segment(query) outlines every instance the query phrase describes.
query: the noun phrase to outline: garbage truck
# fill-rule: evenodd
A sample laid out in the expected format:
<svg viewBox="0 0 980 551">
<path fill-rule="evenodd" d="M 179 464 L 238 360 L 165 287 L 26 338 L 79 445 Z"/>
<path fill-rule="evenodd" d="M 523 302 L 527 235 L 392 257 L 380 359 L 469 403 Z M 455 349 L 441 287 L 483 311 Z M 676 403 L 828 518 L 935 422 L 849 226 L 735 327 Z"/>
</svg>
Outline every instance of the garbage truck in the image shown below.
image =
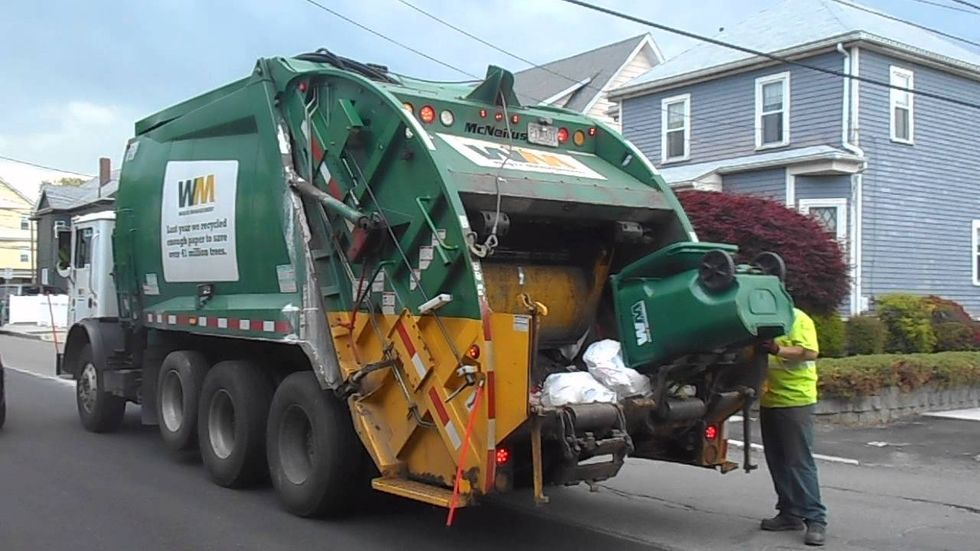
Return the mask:
<svg viewBox="0 0 980 551">
<path fill-rule="evenodd" d="M 139 120 L 126 148 L 114 209 L 74 220 L 72 242 L 70 327 L 58 370 L 77 380 L 77 409 L 84 429 L 102 433 L 121 427 L 127 402 L 139 404 L 142 423 L 158 425 L 164 447 L 176 454 L 199 453 L 212 480 L 223 487 L 242 487 L 269 478 L 285 508 L 300 516 L 343 514 L 362 491 L 380 491 L 447 508 L 470 506 L 490 495 L 522 488 L 542 504 L 548 485 L 595 484 L 616 475 L 628 456 L 730 472 L 740 465 L 729 459 L 726 419 L 751 407 L 766 373 L 765 341 L 787 332 L 793 321 L 792 302 L 782 283 L 783 262 L 773 253 L 740 262 L 732 245 L 700 242 L 675 195 L 644 155 L 614 129 L 580 113 L 518 100 L 511 72 L 492 66 L 478 83 L 439 83 L 399 76 L 384 68 L 321 51 L 259 60 L 249 76 Z M 615 393 L 614 399 L 556 401 L 543 395 L 549 377 L 588 372 L 581 356 L 596 342 L 616 343 L 608 360 L 646 381 L 645 391 Z M 747 443 L 742 467 L 753 468 Z"/>
</svg>

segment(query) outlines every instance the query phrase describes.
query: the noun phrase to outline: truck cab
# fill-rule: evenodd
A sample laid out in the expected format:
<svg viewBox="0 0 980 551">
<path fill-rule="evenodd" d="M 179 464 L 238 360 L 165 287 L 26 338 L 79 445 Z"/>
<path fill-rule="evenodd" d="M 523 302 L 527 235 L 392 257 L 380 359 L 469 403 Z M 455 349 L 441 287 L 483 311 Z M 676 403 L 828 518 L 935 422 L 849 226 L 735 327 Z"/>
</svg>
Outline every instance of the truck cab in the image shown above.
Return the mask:
<svg viewBox="0 0 980 551">
<path fill-rule="evenodd" d="M 68 272 L 69 290 L 69 327 L 87 318 L 114 318 L 118 316 L 117 298 L 113 275 L 112 233 L 115 225 L 115 213 L 111 211 L 102 211 L 75 217 L 72 222 L 71 239 L 71 260 Z"/>
</svg>

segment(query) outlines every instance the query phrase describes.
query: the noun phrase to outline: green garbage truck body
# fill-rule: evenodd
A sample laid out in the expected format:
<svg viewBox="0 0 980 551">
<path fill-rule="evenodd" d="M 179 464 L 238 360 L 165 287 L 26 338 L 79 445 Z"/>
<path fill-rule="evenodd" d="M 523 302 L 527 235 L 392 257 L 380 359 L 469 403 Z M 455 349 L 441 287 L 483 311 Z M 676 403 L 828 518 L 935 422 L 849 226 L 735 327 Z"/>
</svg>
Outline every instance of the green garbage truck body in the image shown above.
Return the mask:
<svg viewBox="0 0 980 551">
<path fill-rule="evenodd" d="M 510 73 L 494 67 L 475 86 L 411 80 L 322 51 L 293 58 L 260 59 L 250 76 L 140 120 L 126 150 L 115 208 L 110 274 L 119 311 L 76 321 L 69 334 L 61 369 L 79 378 L 79 414 L 89 430 L 111 430 L 125 401 L 141 402 L 144 422 L 158 424 L 166 446 L 175 451 L 197 448 L 215 482 L 237 487 L 269 475 L 285 507 L 301 516 L 342 511 L 365 481 L 375 489 L 446 507 L 463 506 L 486 494 L 530 484 L 541 501 L 547 484 L 591 483 L 614 476 L 628 455 L 730 470 L 724 420 L 751 405 L 764 375 L 765 357 L 757 343 L 789 330 L 793 305 L 771 265 L 735 265 L 733 246 L 699 243 L 676 197 L 641 153 L 614 130 L 579 113 L 518 102 Z M 554 401 L 547 380 L 590 367 L 582 358 L 592 344 L 604 339 L 618 340 L 622 355 L 608 358 L 617 374 L 629 367 L 650 384 L 637 389 L 613 388 L 614 399 Z"/>
</svg>

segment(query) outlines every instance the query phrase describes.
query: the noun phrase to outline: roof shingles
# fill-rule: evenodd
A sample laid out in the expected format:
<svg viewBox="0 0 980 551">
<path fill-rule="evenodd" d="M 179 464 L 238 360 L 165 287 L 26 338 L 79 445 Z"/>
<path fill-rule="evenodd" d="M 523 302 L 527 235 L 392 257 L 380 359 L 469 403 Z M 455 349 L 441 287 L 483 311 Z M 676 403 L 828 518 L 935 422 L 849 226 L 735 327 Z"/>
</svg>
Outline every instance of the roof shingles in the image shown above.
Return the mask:
<svg viewBox="0 0 980 551">
<path fill-rule="evenodd" d="M 955 62 L 980 72 L 980 53 L 966 48 L 945 38 L 917 27 L 878 15 L 870 8 L 857 9 L 831 0 L 785 0 L 726 29 L 713 37 L 729 43 L 769 53 L 775 53 L 826 41 L 831 38 L 860 35 L 887 44 L 904 47 Z M 624 92 L 639 87 L 656 86 L 657 82 L 681 80 L 687 75 L 704 72 L 756 57 L 750 54 L 702 41 L 688 50 L 658 65 L 619 89 Z"/>
</svg>

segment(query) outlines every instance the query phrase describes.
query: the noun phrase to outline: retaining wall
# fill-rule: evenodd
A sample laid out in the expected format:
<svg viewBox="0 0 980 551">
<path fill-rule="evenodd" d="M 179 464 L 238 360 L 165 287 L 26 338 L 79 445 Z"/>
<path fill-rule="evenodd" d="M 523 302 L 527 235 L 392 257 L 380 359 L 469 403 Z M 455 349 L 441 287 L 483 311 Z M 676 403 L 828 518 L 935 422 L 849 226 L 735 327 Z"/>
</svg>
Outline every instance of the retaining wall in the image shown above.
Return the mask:
<svg viewBox="0 0 980 551">
<path fill-rule="evenodd" d="M 895 387 L 886 388 L 876 395 L 856 397 L 851 399 L 845 399 L 833 397 L 822 399 L 817 403 L 816 412 L 818 421 L 843 424 L 863 425 L 882 424 L 909 416 L 929 412 L 980 407 L 980 386 L 955 388 L 938 388 L 934 385 L 927 385 L 911 392 L 904 392 Z"/>
</svg>

